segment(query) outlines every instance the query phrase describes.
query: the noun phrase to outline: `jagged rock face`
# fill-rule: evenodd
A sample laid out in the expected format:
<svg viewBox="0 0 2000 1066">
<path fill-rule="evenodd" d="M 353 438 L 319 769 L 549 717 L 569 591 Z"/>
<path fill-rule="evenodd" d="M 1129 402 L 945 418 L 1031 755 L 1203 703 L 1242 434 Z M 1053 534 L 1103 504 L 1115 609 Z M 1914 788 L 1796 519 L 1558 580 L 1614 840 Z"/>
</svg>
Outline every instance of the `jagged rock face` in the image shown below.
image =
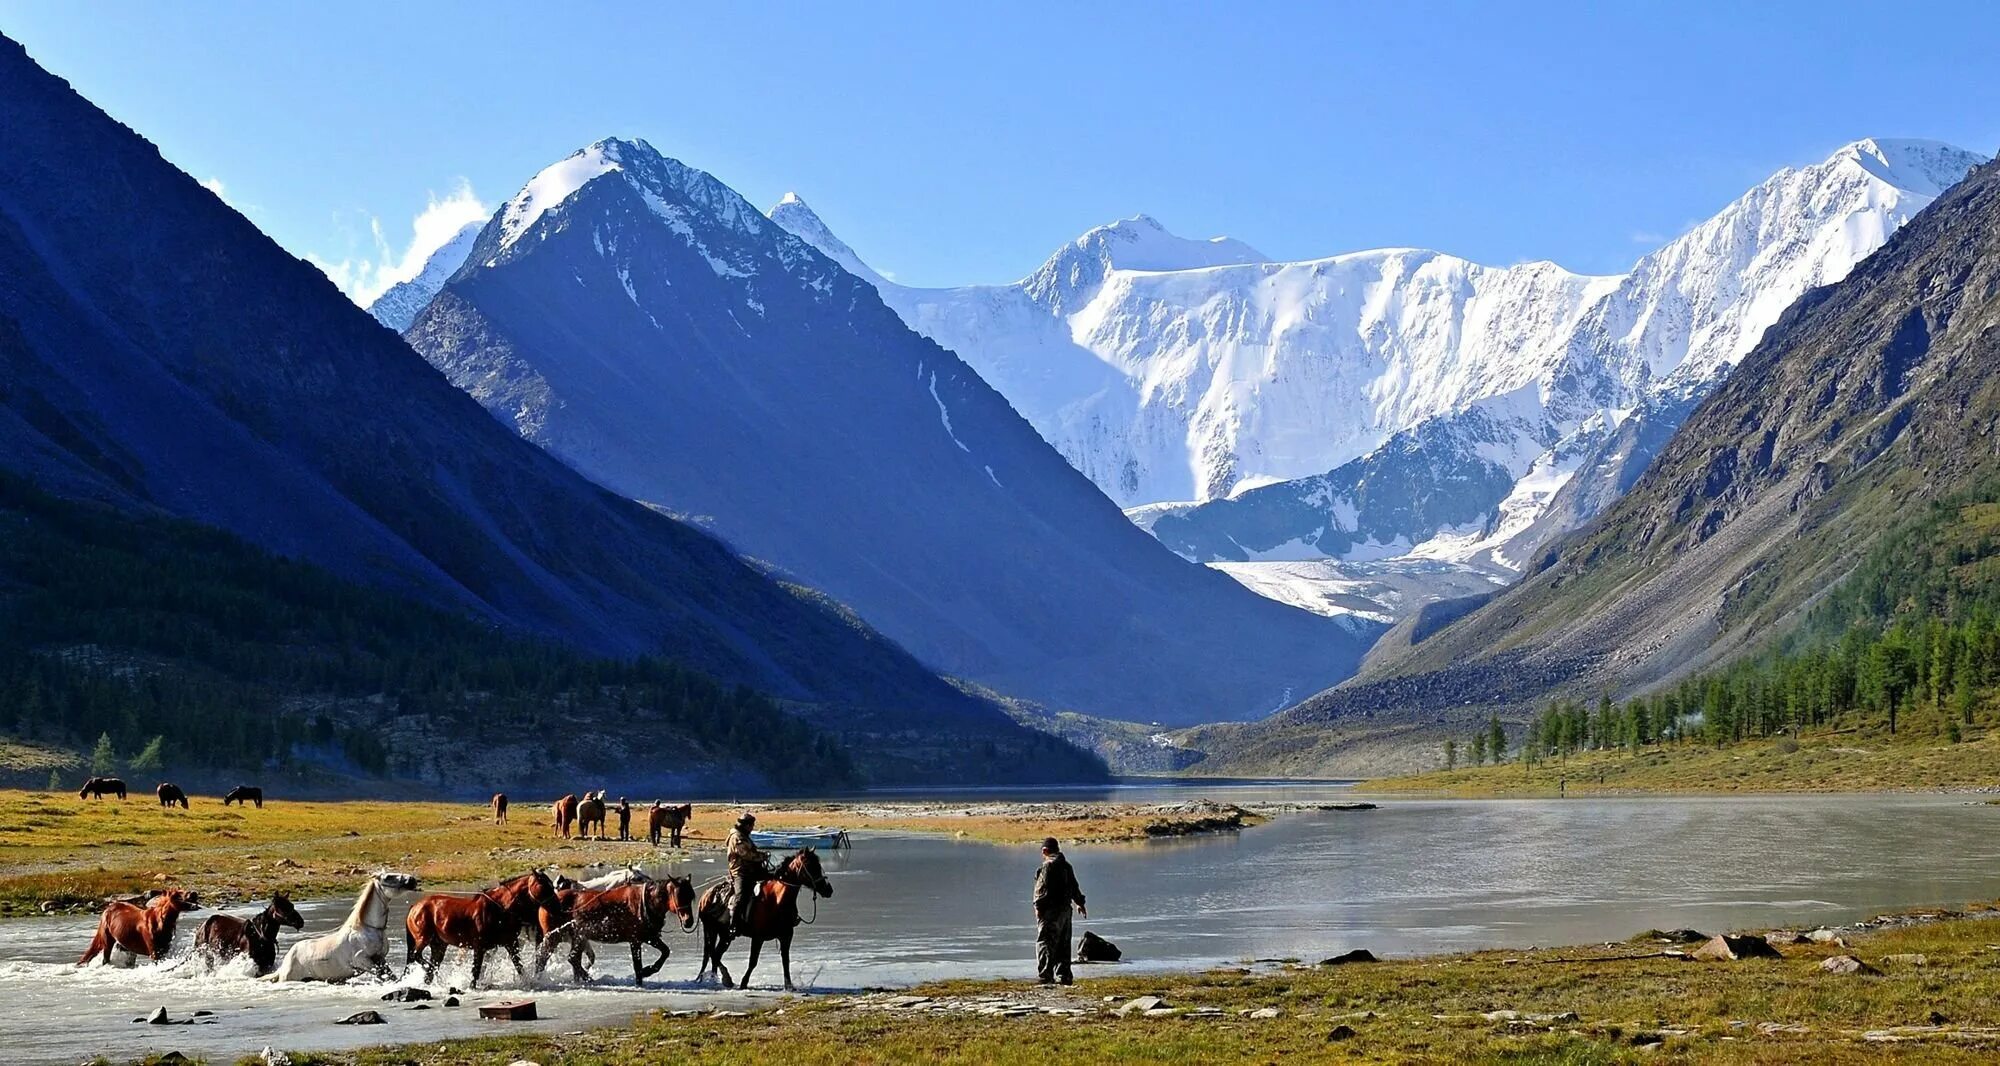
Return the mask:
<svg viewBox="0 0 2000 1066">
<path fill-rule="evenodd" d="M 1418 556 L 1517 570 L 1579 513 L 1544 514 L 1581 461 L 1633 411 L 1646 412 L 1655 435 L 1726 372 L 1795 298 L 1842 275 L 1982 157 L 1946 145 L 1914 141 L 1859 141 L 1815 166 L 1782 171 L 1622 276 L 1585 278 L 1545 262 L 1495 269 L 1434 252 L 1393 248 L 1295 264 L 1199 253 L 1213 243 L 1180 241 L 1143 219 L 1091 232 L 1017 284 L 938 290 L 903 288 L 869 275 L 910 325 L 967 358 L 1075 465 L 1126 508 L 1186 500 L 1212 508 L 1183 515 L 1210 535 L 1174 546 L 1196 558 L 1288 556 L 1317 543 L 1326 555 L 1358 562 L 1402 536 Z M 1512 487 L 1482 482 L 1471 497 L 1424 522 L 1394 493 L 1376 493 L 1383 509 L 1329 488 L 1371 468 L 1404 475 L 1427 463 L 1412 492 L 1466 478 L 1468 453 L 1505 470 Z M 816 243 L 832 235 L 796 202 L 779 220 Z M 1097 254 L 1118 233 L 1147 235 L 1145 256 Z M 1276 497 L 1289 497 L 1290 524 L 1273 519 Z M 1227 498 L 1266 492 L 1254 507 Z M 1290 490 L 1252 487 L 1304 479 Z M 1177 522 L 1151 528 L 1186 532 Z"/>
<path fill-rule="evenodd" d="M 744 552 L 828 593 L 941 670 L 1060 708 L 1177 722 L 1261 714 L 1352 670 L 1371 627 L 1320 618 L 1258 598 L 1224 577 L 1175 557 L 1132 524 L 955 355 L 910 331 L 868 283 L 835 261 L 844 253 L 822 232 L 828 255 L 767 219 L 719 181 L 636 142 L 604 141 L 546 169 L 494 217 L 466 262 L 407 334 L 415 346 L 499 418 L 613 491 L 701 520 Z M 1113 242 L 1113 254 L 1157 253 Z"/>
<path fill-rule="evenodd" d="M 1468 703 L 1518 709 L 1558 694 L 1621 696 L 1760 647 L 1788 630 L 1811 599 L 1842 577 L 1879 537 L 1929 501 L 1987 483 L 2000 472 L 1991 434 L 2000 420 L 2000 164 L 1986 164 L 1940 198 L 1838 284 L 1812 292 L 1789 309 L 1719 387 L 1692 412 L 1627 494 L 1521 583 L 1456 623 L 1371 663 L 1361 677 L 1224 742 L 1240 752 L 1290 729 L 1304 735 L 1355 714 L 1401 711 L 1423 714 Z"/>
<path fill-rule="evenodd" d="M 711 674 L 828 708 L 834 729 L 878 715 L 904 729 L 983 722 L 1016 734 L 995 709 L 967 699 L 874 632 L 769 580 L 711 537 L 604 491 L 497 423 L 400 340 L 350 303 L 321 273 L 278 247 L 142 140 L 35 65 L 18 45 L 0 38 L 0 118 L 10 149 L 0 156 L 0 463 L 55 493 L 219 526 L 259 546 L 507 627 L 608 654 L 664 653 Z"/>
</svg>

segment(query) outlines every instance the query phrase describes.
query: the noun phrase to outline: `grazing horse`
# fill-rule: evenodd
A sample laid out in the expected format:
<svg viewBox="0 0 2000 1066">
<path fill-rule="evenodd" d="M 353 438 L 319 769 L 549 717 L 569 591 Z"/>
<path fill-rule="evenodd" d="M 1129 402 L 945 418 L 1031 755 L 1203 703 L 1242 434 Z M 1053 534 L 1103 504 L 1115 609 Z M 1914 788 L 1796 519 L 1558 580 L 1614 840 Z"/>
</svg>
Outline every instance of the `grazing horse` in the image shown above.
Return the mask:
<svg viewBox="0 0 2000 1066">
<path fill-rule="evenodd" d="M 644 979 L 656 973 L 667 961 L 671 948 L 660 938 L 668 913 L 680 917 L 683 932 L 693 929 L 695 918 L 693 881 L 685 877 L 657 881 L 643 880 L 608 889 L 570 889 L 563 893 L 570 920 L 551 929 L 537 954 L 537 974 L 541 971 L 560 940 L 570 941 L 569 959 L 575 979 L 581 983 L 591 980 L 582 960 L 592 941 L 629 944 L 636 985 L 643 987 Z M 642 944 L 656 947 L 661 954 L 650 967 L 643 963 Z"/>
<path fill-rule="evenodd" d="M 257 808 L 262 809 L 264 799 L 262 787 L 239 785 L 229 791 L 223 798 L 223 806 L 229 806 L 233 803 L 246 804 L 254 803 Z"/>
<path fill-rule="evenodd" d="M 569 839 L 572 834 L 572 826 L 575 821 L 578 802 L 578 797 L 574 794 L 566 794 L 552 804 L 553 821 L 556 833 L 564 839 Z"/>
<path fill-rule="evenodd" d="M 663 828 L 671 834 L 669 846 L 679 848 L 682 842 L 682 832 L 691 820 L 692 804 L 686 803 L 671 807 L 663 807 L 656 801 L 650 812 L 649 841 L 655 847 L 659 846 Z"/>
<path fill-rule="evenodd" d="M 804 847 L 777 868 L 772 879 L 761 884 L 752 903 L 747 931 L 732 928 L 730 908 L 719 899 L 719 884 L 703 895 L 699 909 L 703 933 L 703 963 L 695 979 L 699 980 L 713 969 L 724 987 L 731 987 L 731 977 L 723 964 L 723 957 L 736 935 L 748 935 L 751 941 L 750 954 L 740 984 L 745 988 L 757 962 L 763 942 L 776 939 L 780 948 L 785 990 L 794 989 L 789 967 L 789 949 L 795 926 L 799 924 L 798 901 L 803 891 L 830 898 L 834 892 L 813 849 Z"/>
<path fill-rule="evenodd" d="M 605 836 L 606 808 L 601 790 L 594 793 L 586 793 L 576 808 L 577 828 L 579 837 L 590 838 L 594 824 L 598 840 Z"/>
<path fill-rule="evenodd" d="M 264 976 L 276 967 L 276 939 L 279 928 L 303 929 L 303 921 L 285 892 L 275 893 L 265 910 L 248 919 L 222 914 L 212 915 L 203 922 L 197 934 L 196 950 L 203 958 L 206 969 L 212 972 L 216 966 L 239 955 L 247 955 L 252 961 L 256 976 Z"/>
<path fill-rule="evenodd" d="M 491 802 L 491 807 L 496 824 L 504 824 L 507 820 L 508 798 L 504 792 L 494 793 Z"/>
<path fill-rule="evenodd" d="M 418 878 L 404 873 L 378 872 L 364 885 L 348 917 L 336 931 L 293 943 L 279 967 L 268 979 L 274 981 L 345 981 L 365 971 L 390 976 L 386 961 L 387 950 L 386 931 L 389 902 L 396 897 L 417 890 Z"/>
<path fill-rule="evenodd" d="M 470 897 L 437 895 L 423 897 L 410 909 L 405 923 L 408 940 L 406 966 L 428 950 L 424 964 L 426 984 L 433 980 L 448 945 L 473 951 L 471 986 L 475 988 L 482 972 L 485 954 L 496 948 L 505 950 L 519 975 L 528 974 L 518 955 L 518 942 L 523 930 L 540 931 L 536 923 L 540 911 L 553 911 L 561 922 L 568 915 L 550 878 L 538 869 L 502 885 Z"/>
<path fill-rule="evenodd" d="M 111 902 L 102 913 L 99 925 L 89 947 L 76 965 L 83 966 L 102 954 L 107 965 L 129 965 L 140 955 L 157 962 L 169 951 L 180 913 L 200 909 L 198 893 L 171 888 L 151 897 L 143 906 L 121 901 Z"/>
<path fill-rule="evenodd" d="M 115 792 L 120 801 L 127 798 L 127 788 L 123 780 L 115 777 L 91 777 L 83 784 L 78 794 L 79 798 L 101 799 L 105 794 Z"/>
<path fill-rule="evenodd" d="M 161 808 L 177 806 L 183 809 L 187 809 L 189 805 L 186 793 L 178 786 L 169 782 L 162 782 L 157 786 L 156 791 Z"/>
</svg>

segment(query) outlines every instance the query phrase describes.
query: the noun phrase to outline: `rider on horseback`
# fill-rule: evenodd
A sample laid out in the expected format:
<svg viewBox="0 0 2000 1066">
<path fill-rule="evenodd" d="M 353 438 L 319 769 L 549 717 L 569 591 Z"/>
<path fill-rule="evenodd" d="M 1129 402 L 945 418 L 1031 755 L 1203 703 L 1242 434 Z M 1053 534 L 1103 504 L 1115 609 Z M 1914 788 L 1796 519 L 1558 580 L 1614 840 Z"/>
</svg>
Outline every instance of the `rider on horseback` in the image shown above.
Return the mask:
<svg viewBox="0 0 2000 1066">
<path fill-rule="evenodd" d="M 739 932 L 747 929 L 757 884 L 770 878 L 768 856 L 753 844 L 751 836 L 755 823 L 754 815 L 746 812 L 738 820 L 727 836 L 725 845 L 727 866 L 732 894 L 731 903 L 732 924 Z"/>
</svg>

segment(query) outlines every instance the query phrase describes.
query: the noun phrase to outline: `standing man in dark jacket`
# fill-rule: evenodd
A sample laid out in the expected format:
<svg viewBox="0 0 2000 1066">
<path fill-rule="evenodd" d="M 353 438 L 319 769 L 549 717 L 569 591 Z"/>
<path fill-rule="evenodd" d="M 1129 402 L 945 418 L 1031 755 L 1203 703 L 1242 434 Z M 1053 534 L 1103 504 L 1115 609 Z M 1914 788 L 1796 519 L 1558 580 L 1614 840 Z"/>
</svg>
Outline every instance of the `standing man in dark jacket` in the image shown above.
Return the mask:
<svg viewBox="0 0 2000 1066">
<path fill-rule="evenodd" d="M 1036 945 L 1037 976 L 1041 984 L 1073 984 L 1071 964 L 1072 931 L 1071 906 L 1087 918 L 1085 899 L 1073 872 L 1056 839 L 1052 837 L 1044 840 L 1042 847 L 1042 863 L 1037 872 L 1034 885 L 1033 903 L 1037 926 Z"/>
</svg>

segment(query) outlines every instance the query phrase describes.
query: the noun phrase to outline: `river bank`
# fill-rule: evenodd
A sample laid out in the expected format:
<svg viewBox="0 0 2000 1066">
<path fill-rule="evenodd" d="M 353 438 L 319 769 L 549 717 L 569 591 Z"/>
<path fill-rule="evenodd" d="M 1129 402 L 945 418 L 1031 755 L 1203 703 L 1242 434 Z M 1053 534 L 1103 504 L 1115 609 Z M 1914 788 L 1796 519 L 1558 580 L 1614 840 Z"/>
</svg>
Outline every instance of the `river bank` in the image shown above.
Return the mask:
<svg viewBox="0 0 2000 1066">
<path fill-rule="evenodd" d="M 427 886 L 450 887 L 491 883 L 534 866 L 575 870 L 630 863 L 655 864 L 676 854 L 645 843 L 645 808 L 633 809 L 633 840 L 562 840 L 553 835 L 547 804 L 516 799 L 507 824 L 495 824 L 488 808 L 467 803 L 289 801 L 276 796 L 263 808 L 223 807 L 214 796 L 193 796 L 191 809 L 162 809 L 150 794 L 134 793 L 128 801 L 78 799 L 74 794 L 6 790 L 0 801 L 0 917 L 95 910 L 104 898 L 166 884 L 195 889 L 215 903 L 261 899 L 280 887 L 301 898 L 350 892 L 361 876 L 381 867 L 416 873 Z M 928 833 L 993 843 L 1026 843 L 1053 835 L 1072 842 L 1119 843 L 1247 829 L 1301 804 L 1239 805 L 1194 800 L 1178 803 L 870 800 L 820 803 L 697 804 L 680 856 L 713 855 L 739 812 L 754 811 L 765 829 L 836 825 L 847 829 Z"/>
<path fill-rule="evenodd" d="M 1880 729 L 1847 729 L 1733 743 L 1720 747 L 1692 740 L 1631 750 L 1582 751 L 1563 757 L 1544 757 L 1529 765 L 1512 754 L 1504 763 L 1366 780 L 1356 785 L 1356 793 L 1391 795 L 1425 794 L 1472 798 L 1666 794 L 1715 795 L 1782 793 L 2000 792 L 2000 731 L 1968 736 L 1955 743 L 1931 731 L 1907 730 L 1895 737 Z M 1458 747 L 1461 760 L 1468 758 L 1469 744 Z"/>
<path fill-rule="evenodd" d="M 1303 960 L 1271 960 L 1197 973 L 1133 976 L 1091 966 L 1074 989 L 1043 989 L 1017 982 L 949 982 L 899 992 L 805 997 L 755 1012 L 658 1011 L 628 1027 L 528 1037 L 505 1036 L 294 1057 L 300 1065 L 386 1066 L 416 1061 L 439 1066 L 517 1061 L 604 1066 L 671 1060 L 746 1064 L 769 1061 L 775 1048 L 791 1063 L 1135 1061 L 1272 1061 L 1282 1056 L 1317 1061 L 1614 1063 L 1671 1060 L 1733 1063 L 1986 1062 L 2000 1051 L 2000 926 L 1980 911 L 1907 915 L 1829 930 L 1772 933 L 1773 957 L 1700 962 L 1693 944 L 1641 935 L 1626 943 L 1518 951 L 1491 951 L 1332 965 Z M 1859 959 L 1859 973 L 1836 959 Z"/>
</svg>

